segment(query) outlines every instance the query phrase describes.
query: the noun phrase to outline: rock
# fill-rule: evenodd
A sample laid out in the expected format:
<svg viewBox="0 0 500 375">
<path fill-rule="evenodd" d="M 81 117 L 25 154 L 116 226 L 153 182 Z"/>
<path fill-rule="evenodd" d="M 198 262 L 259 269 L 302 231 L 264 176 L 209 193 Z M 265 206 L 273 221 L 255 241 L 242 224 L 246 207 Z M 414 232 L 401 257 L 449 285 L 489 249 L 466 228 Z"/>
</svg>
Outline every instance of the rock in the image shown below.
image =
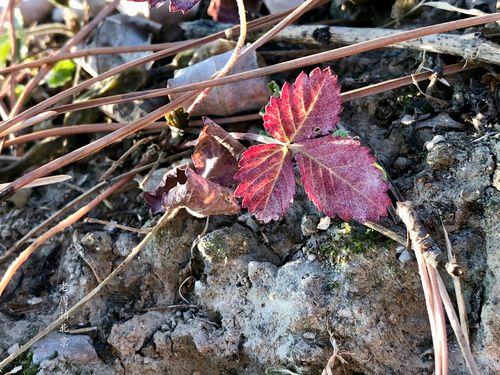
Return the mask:
<svg viewBox="0 0 500 375">
<path fill-rule="evenodd" d="M 436 135 L 429 141 L 424 144 L 426 145 L 424 145 L 427 150 L 427 151 L 431 151 L 437 144 L 445 141 L 445 138 L 441 135 Z"/>
<path fill-rule="evenodd" d="M 432 169 L 437 170 L 442 170 L 447 169 L 454 165 L 457 159 L 458 154 L 457 150 L 452 147 L 448 144 L 436 139 L 439 136 L 436 136 L 432 141 L 427 143 L 426 147 L 429 151 L 426 158 L 427 163 Z"/>
<path fill-rule="evenodd" d="M 331 352 L 323 348 L 331 347 L 326 334 L 312 336 L 314 332 L 324 332 L 325 320 L 329 320 L 342 350 L 354 351 L 349 368 L 358 372 L 382 373 L 389 367 L 400 373 L 414 373 L 415 368 L 423 370 L 429 366 L 421 362 L 415 349 L 423 344 L 421 331 L 427 331 L 425 306 L 415 271 L 402 269 L 387 249 L 377 249 L 371 254 L 353 256 L 353 260 L 344 267 L 333 267 L 316 260 L 301 258 L 287 263 L 279 268 L 268 262 L 250 260 L 247 253 L 234 256 L 223 263 L 211 263 L 206 281 L 197 281 L 195 288 L 198 303 L 221 315 L 221 328 L 211 327 L 208 336 L 202 340 L 194 338 L 202 329 L 194 328 L 191 334 L 199 349 L 207 350 L 217 356 L 237 353 L 240 345 L 244 354 L 261 364 L 268 366 L 290 366 L 300 371 L 310 373 L 320 373 Z M 388 331 L 386 328 L 396 317 L 403 323 Z M 392 346 L 407 359 L 402 363 L 392 353 Z M 374 317 L 370 312 L 374 309 L 378 312 Z M 242 281 L 248 276 L 250 283 Z"/>
<path fill-rule="evenodd" d="M 414 125 L 415 129 L 430 128 L 433 130 L 460 130 L 465 128 L 465 125 L 454 120 L 446 113 L 443 112 L 432 118 L 422 121 L 418 122 Z"/>
<path fill-rule="evenodd" d="M 303 236 L 310 236 L 318 232 L 318 221 L 316 216 L 314 215 L 305 215 L 302 217 L 301 228 L 301 229 Z"/>
<path fill-rule="evenodd" d="M 131 251 L 138 243 L 136 235 L 127 232 L 123 232 L 119 234 L 117 239 L 114 244 L 113 249 L 114 254 L 123 257 L 127 256 Z"/>
<path fill-rule="evenodd" d="M 396 169 L 400 170 L 404 170 L 408 169 L 411 164 L 411 162 L 409 159 L 399 156 L 401 157 L 397 157 L 393 164 Z"/>
<path fill-rule="evenodd" d="M 317 226 L 317 229 L 322 230 L 327 230 L 329 227 L 331 223 L 331 218 L 327 216 L 321 218 Z"/>
<path fill-rule="evenodd" d="M 60 356 L 64 356 L 73 363 L 86 363 L 98 360 L 97 354 L 92 344 L 92 340 L 89 336 L 83 335 L 67 335 L 56 332 L 53 332 L 33 345 L 33 362 L 38 363 Z"/>
<path fill-rule="evenodd" d="M 407 250 L 403 250 L 399 256 L 398 258 L 401 263 L 407 263 L 413 260 L 413 254 L 412 254 Z"/>
<path fill-rule="evenodd" d="M 153 311 L 141 315 L 137 315 L 125 322 L 113 325 L 112 329 L 107 341 L 117 353 L 121 359 L 134 356 L 142 347 L 145 341 L 153 337 L 153 334 L 166 322 L 169 317 L 168 315 Z"/>
<path fill-rule="evenodd" d="M 309 340 L 314 340 L 316 338 L 316 334 L 312 332 L 306 332 L 302 335 L 304 339 Z"/>
</svg>

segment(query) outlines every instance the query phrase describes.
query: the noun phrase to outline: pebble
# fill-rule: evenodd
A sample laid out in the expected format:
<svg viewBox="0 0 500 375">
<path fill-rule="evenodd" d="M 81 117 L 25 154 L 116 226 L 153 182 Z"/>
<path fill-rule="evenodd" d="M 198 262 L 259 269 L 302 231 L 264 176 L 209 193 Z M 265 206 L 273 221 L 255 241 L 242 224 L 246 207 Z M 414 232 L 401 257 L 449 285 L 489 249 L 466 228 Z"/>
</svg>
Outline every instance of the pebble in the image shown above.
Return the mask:
<svg viewBox="0 0 500 375">
<path fill-rule="evenodd" d="M 312 332 L 306 332 L 303 334 L 303 338 L 307 340 L 314 340 L 316 336 L 316 334 Z"/>
<path fill-rule="evenodd" d="M 398 258 L 401 263 L 405 263 L 410 262 L 413 258 L 412 254 L 407 250 L 404 250 L 399 256 L 399 258 Z"/>
<path fill-rule="evenodd" d="M 301 230 L 303 235 L 306 236 L 310 236 L 318 232 L 318 229 L 316 228 L 317 224 L 317 218 L 313 215 L 305 215 L 302 217 L 301 226 Z"/>
<path fill-rule="evenodd" d="M 401 157 L 396 158 L 396 159 L 393 164 L 396 169 L 401 170 L 405 170 L 409 167 L 411 163 L 409 159 L 399 156 Z"/>
<path fill-rule="evenodd" d="M 327 230 L 329 227 L 331 223 L 331 218 L 327 216 L 322 218 L 321 218 L 319 223 L 316 228 L 320 230 Z"/>
</svg>

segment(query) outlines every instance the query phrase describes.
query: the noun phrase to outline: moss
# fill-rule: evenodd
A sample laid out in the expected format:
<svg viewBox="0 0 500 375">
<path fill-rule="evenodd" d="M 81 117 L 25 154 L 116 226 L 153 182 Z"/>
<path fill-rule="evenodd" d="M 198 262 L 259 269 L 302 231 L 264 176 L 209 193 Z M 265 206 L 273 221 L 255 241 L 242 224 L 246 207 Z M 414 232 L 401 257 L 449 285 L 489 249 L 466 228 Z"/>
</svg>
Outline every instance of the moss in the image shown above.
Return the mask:
<svg viewBox="0 0 500 375">
<path fill-rule="evenodd" d="M 348 223 L 343 223 L 338 227 L 332 228 L 329 232 L 329 238 L 320 244 L 317 250 L 313 252 L 321 256 L 326 257 L 340 264 L 347 262 L 354 255 L 358 255 L 377 248 L 385 238 L 381 237 L 377 232 L 363 226 L 353 226 Z"/>
<path fill-rule="evenodd" d="M 203 249 L 206 255 L 210 257 L 215 261 L 222 261 L 226 259 L 230 254 L 230 250 L 225 238 L 226 237 L 222 236 L 215 235 L 210 238 L 210 240 L 203 243 Z"/>
<path fill-rule="evenodd" d="M 22 366 L 22 371 L 17 374 L 24 375 L 36 375 L 39 370 L 39 364 L 33 362 L 33 352 L 27 352 L 18 357 L 13 363 L 4 370 L 4 372 L 0 372 L 2 374 L 12 371 L 15 367 Z"/>
</svg>

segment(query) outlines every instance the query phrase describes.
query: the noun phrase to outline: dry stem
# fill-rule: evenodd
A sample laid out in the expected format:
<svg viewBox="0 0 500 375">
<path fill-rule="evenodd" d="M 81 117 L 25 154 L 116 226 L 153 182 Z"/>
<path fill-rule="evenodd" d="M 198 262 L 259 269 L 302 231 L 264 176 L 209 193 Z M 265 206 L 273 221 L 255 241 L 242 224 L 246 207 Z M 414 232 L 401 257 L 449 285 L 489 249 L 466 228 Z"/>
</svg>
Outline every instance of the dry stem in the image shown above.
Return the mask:
<svg viewBox="0 0 500 375">
<path fill-rule="evenodd" d="M 447 374 L 447 349 L 443 348 L 446 343 L 446 332 L 444 324 L 443 303 L 448 317 L 456 336 L 466 363 L 471 373 L 475 375 L 479 373 L 461 326 L 452 305 L 445 287 L 436 268 L 437 264 L 436 257 L 440 250 L 436 245 L 422 224 L 418 220 L 416 212 L 413 210 L 411 202 L 397 202 L 397 213 L 407 228 L 408 233 L 411 239 L 413 248 L 418 262 L 431 325 L 431 329 L 434 328 L 433 340 L 436 357 L 435 370 L 436 374 Z"/>
</svg>

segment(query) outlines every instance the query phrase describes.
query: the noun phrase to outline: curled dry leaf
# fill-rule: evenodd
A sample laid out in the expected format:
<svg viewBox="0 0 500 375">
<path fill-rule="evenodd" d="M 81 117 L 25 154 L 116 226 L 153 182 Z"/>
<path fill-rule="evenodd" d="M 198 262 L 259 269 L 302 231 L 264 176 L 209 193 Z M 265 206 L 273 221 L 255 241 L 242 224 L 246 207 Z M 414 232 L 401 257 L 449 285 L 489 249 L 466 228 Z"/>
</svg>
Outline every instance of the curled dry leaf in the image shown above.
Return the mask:
<svg viewBox="0 0 500 375">
<path fill-rule="evenodd" d="M 160 190 L 164 193 L 145 193 L 145 198 L 154 212 L 159 212 L 171 210 L 177 208 L 184 208 L 194 216 L 199 217 L 204 217 L 214 215 L 229 215 L 238 213 L 240 209 L 238 202 L 234 199 L 232 190 L 211 181 L 195 173 L 189 166 L 177 168 L 168 174 L 164 185 Z M 176 184 L 168 190 L 167 186 L 171 185 L 175 181 Z"/>
<path fill-rule="evenodd" d="M 369 150 L 354 139 L 328 135 L 335 127 L 341 111 L 340 88 L 337 82 L 337 77 L 332 74 L 329 68 L 322 70 L 315 68 L 309 76 L 302 72 L 292 85 L 286 83 L 283 87 L 280 97 L 271 98 L 270 104 L 265 107 L 264 126 L 277 142 L 250 147 L 244 154 L 239 164 L 239 170 L 235 176 L 239 183 L 234 195 L 243 198 L 242 205 L 264 222 L 278 219 L 285 214 L 292 202 L 295 190 L 292 156 L 296 159 L 306 192 L 317 208 L 329 216 L 337 215 L 346 220 L 353 219 L 362 222 L 369 220 L 374 221 L 387 214 L 387 208 L 391 202 L 387 195 L 388 185 Z M 320 135 L 326 135 L 319 138 L 313 138 Z"/>
<path fill-rule="evenodd" d="M 245 148 L 241 144 L 222 128 L 210 119 L 204 118 L 204 127 L 199 135 L 197 144 L 194 152 L 192 156 L 192 160 L 195 167 L 195 171 L 202 176 L 225 187 L 234 187 L 236 181 L 233 177 L 238 168 L 238 161 Z"/>
<path fill-rule="evenodd" d="M 185 165 L 172 170 L 165 174 L 161 183 L 154 192 L 145 192 L 144 197 L 154 214 L 176 208 L 184 208 L 193 215 L 199 217 L 224 214 L 229 215 L 238 213 L 240 209 L 237 201 L 234 197 L 232 189 L 235 183 L 233 176 L 237 168 L 237 161 L 244 149 L 242 145 L 216 123 L 207 118 L 204 119 L 205 125 L 200 135 L 192 158 L 194 169 L 189 165 Z"/>
<path fill-rule="evenodd" d="M 210 115 L 229 116 L 237 113 L 246 111 L 257 110 L 266 104 L 269 91 L 267 86 L 269 79 L 266 77 L 260 77 L 249 80 L 213 87 L 209 91 L 200 102 L 196 104 L 190 112 L 191 115 Z M 198 63 L 176 71 L 174 77 L 168 81 L 168 87 L 175 87 L 202 81 L 210 78 L 226 64 L 232 54 L 232 50 L 228 52 L 211 57 Z M 254 50 L 250 55 L 243 60 L 239 60 L 231 70 L 229 74 L 235 74 L 259 68 L 257 55 Z M 170 95 L 170 99 L 173 100 L 182 94 Z"/>
</svg>

